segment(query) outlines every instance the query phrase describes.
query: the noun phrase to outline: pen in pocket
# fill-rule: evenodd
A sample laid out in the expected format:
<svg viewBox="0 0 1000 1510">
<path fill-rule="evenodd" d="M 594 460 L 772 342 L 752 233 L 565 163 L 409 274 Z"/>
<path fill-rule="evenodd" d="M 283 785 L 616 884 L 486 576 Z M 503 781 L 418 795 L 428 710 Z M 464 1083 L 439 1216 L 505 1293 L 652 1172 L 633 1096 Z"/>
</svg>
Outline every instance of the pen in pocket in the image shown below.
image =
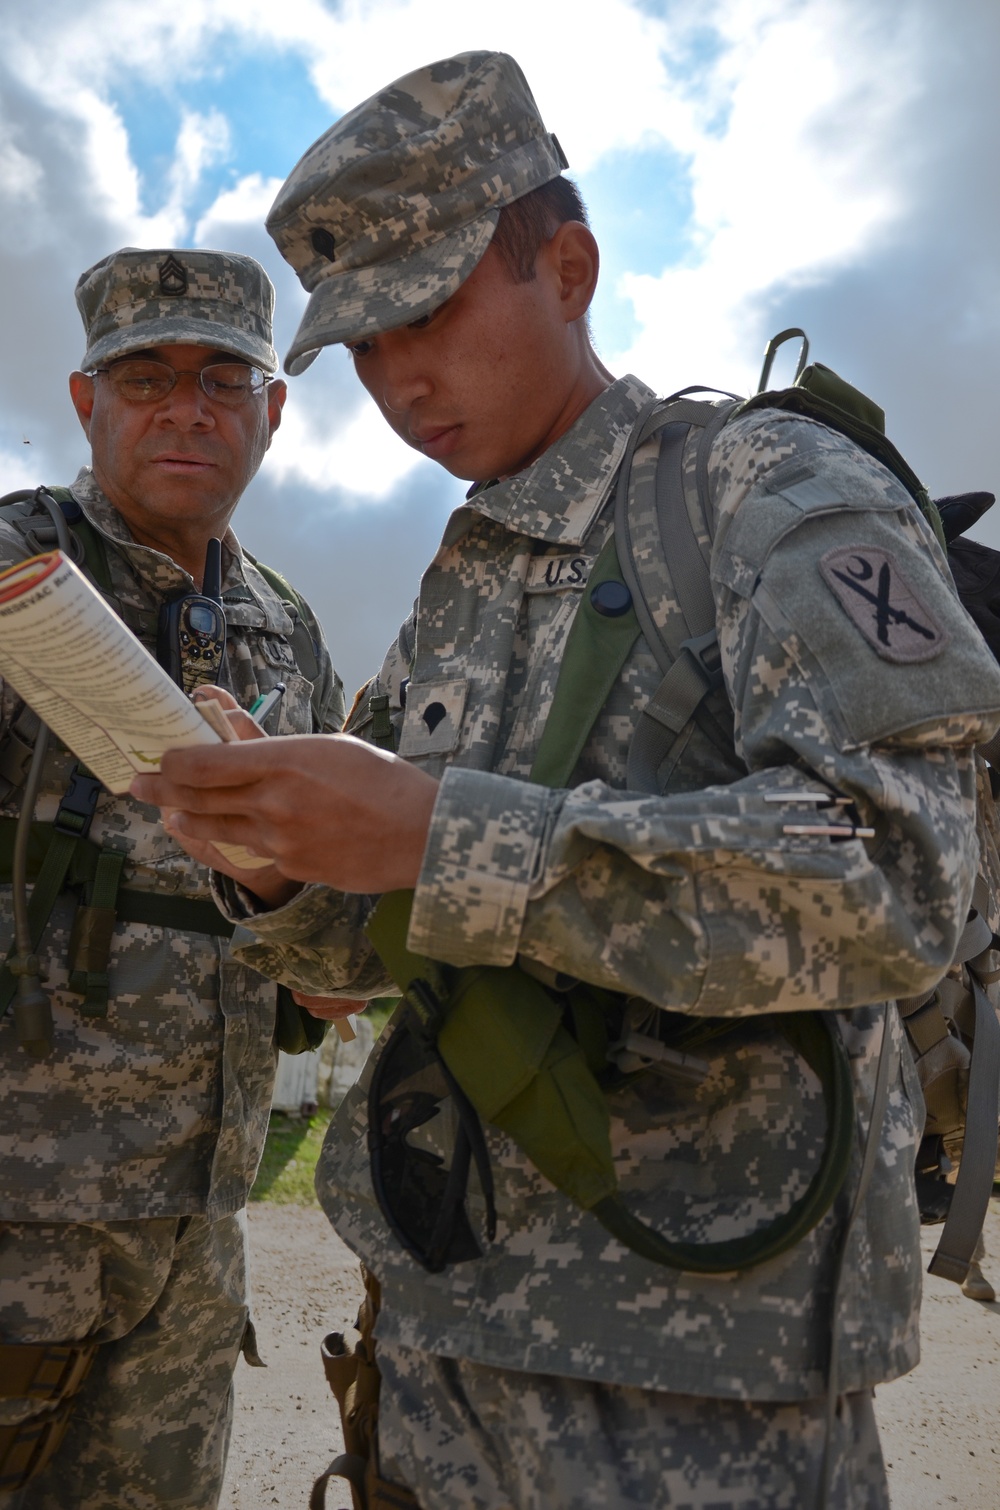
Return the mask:
<svg viewBox="0 0 1000 1510">
<path fill-rule="evenodd" d="M 286 685 L 282 682 L 278 682 L 268 693 L 258 696 L 249 709 L 250 715 L 258 725 L 263 725 L 264 721 L 277 706 L 286 691 Z"/>
</svg>

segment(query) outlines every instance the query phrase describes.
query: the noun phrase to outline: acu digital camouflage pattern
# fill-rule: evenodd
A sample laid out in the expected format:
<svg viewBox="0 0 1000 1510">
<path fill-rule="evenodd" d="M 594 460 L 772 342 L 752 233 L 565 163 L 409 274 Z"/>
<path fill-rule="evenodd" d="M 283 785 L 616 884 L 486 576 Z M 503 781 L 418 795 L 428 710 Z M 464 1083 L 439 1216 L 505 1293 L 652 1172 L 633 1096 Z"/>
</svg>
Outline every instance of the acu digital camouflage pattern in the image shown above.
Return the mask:
<svg viewBox="0 0 1000 1510">
<path fill-rule="evenodd" d="M 584 578 L 610 530 L 609 494 L 625 437 L 650 391 L 630 377 L 614 383 L 546 454 L 517 476 L 479 492 L 453 515 L 409 621 L 370 690 L 388 695 L 406 756 L 442 781 L 413 912 L 409 947 L 456 964 L 512 962 L 564 972 L 641 998 L 636 1010 L 731 1016 L 733 1030 L 712 1046 L 706 1080 L 694 1090 L 647 1074 L 609 1097 L 621 1192 L 643 1220 L 686 1240 L 735 1238 L 782 1211 L 804 1190 L 823 1148 L 825 1120 L 819 1084 L 763 1014 L 794 1009 L 834 1010 L 854 1073 L 859 1137 L 853 1170 L 831 1211 L 794 1251 L 738 1276 L 698 1277 L 655 1266 L 628 1251 L 540 1177 L 509 1140 L 490 1132 L 500 1232 L 482 1259 L 429 1276 L 390 1237 L 371 1190 L 366 1142 L 368 1070 L 340 1109 L 322 1155 L 316 1184 L 331 1222 L 382 1282 L 381 1342 L 480 1364 L 712 1397 L 788 1401 L 821 1397 L 826 1387 L 833 1267 L 857 1175 L 883 1033 L 890 1033 L 890 1095 L 872 1184 L 850 1238 L 840 1316 L 841 1390 L 858 1392 L 915 1364 L 921 1262 L 911 1168 L 923 1106 L 889 998 L 930 986 L 947 968 L 968 904 L 976 858 L 971 744 L 991 732 L 1000 709 L 1000 673 L 948 586 L 939 549 L 907 495 L 882 467 L 823 426 L 774 411 L 734 421 L 715 442 L 708 476 L 716 509 L 713 590 L 741 767 L 695 729 L 670 772 L 664 797 L 623 791 L 630 734 L 662 675 L 640 637 L 588 739 L 568 792 L 527 784 Z M 256 917 L 230 886 L 225 894 L 253 930 L 233 939 L 238 958 L 317 992 L 370 995 L 387 985 L 362 935 L 363 900 L 311 886 L 283 909 Z M 892 550 L 896 565 L 949 633 L 937 659 L 914 669 L 880 659 L 824 583 L 817 565 L 825 550 L 845 542 Z M 873 845 L 783 834 L 802 810 L 765 797 L 814 790 L 820 781 L 851 797 L 879 835 Z M 638 548 L 661 562 L 660 624 L 680 613 L 650 509 L 659 440 L 638 451 L 631 482 Z M 794 509 L 767 488 L 780 463 L 792 459 L 830 481 L 841 500 L 824 511 Z M 429 1144 L 447 1143 L 447 1114 L 423 1129 Z M 364 701 L 351 726 L 363 738 L 371 725 Z M 688 507 L 697 520 L 689 442 Z"/>
<path fill-rule="evenodd" d="M 291 375 L 303 371 L 323 345 L 351 340 L 415 320 L 447 299 L 471 272 L 492 238 L 500 207 L 558 176 L 567 163 L 556 138 L 547 133 L 523 73 L 512 57 L 496 52 L 471 52 L 436 62 L 402 77 L 344 116 L 307 151 L 285 182 L 268 215 L 267 230 L 312 297 L 284 364 Z"/>
<path fill-rule="evenodd" d="M 150 1510 L 179 1505 L 186 1510 L 215 1510 L 221 1489 L 232 1415 L 232 1380 L 246 1326 L 246 1213 L 213 1220 L 199 1216 L 130 1223 L 77 1224 L 68 1227 L 32 1224 L 0 1231 L 0 1305 L 6 1342 L 23 1338 L 56 1343 L 85 1335 L 99 1342 L 96 1359 L 76 1398 L 68 1430 L 52 1461 L 19 1497 L 0 1496 L 0 1505 L 18 1510 Z M 37 1399 L 0 1398 L 0 1423 L 14 1423 L 39 1414 Z"/>
<path fill-rule="evenodd" d="M 55 1027 L 54 1051 L 47 1059 L 33 1059 L 18 1048 L 10 1012 L 0 1022 L 0 1219 L 23 1221 L 112 1221 L 205 1212 L 217 1217 L 243 1206 L 257 1166 L 266 1129 L 274 1072 L 275 987 L 244 963 L 230 958 L 227 942 L 214 936 L 133 923 L 117 923 L 112 944 L 109 1012 L 103 1020 L 80 1016 L 80 997 L 68 991 L 67 958 L 72 909 L 65 895 L 57 903 L 39 951 L 51 990 Z M 281 679 L 287 688 L 273 734 L 311 730 L 310 683 L 295 667 L 289 642 L 293 625 L 283 605 L 227 532 L 224 543 L 223 593 L 229 630 L 225 683 L 244 707 Z M 122 519 L 84 469 L 72 488 L 86 515 L 105 538 L 114 596 L 127 624 L 154 649 L 158 608 L 165 595 L 193 589 L 189 576 L 164 555 L 133 541 Z M 99 801 L 90 838 L 126 853 L 122 885 L 160 895 L 205 899 L 209 895 L 206 872 L 165 834 L 157 809 L 105 793 Z M 51 822 L 67 785 L 73 757 L 57 751 L 48 758 L 36 814 Z M 338 729 L 343 715 L 342 688 L 322 650 L 322 701 L 327 729 Z M 10 687 L 0 691 L 3 728 L 33 729 L 34 722 Z M 29 554 L 22 533 L 0 521 L 0 568 Z M 6 951 L 13 932 L 10 886 L 0 888 L 0 949 Z M 17 797 L 0 812 L 15 815 Z"/>
<path fill-rule="evenodd" d="M 107 256 L 82 275 L 76 284 L 76 299 L 86 332 L 87 346 L 80 368 L 87 371 L 114 358 L 157 345 L 190 343 L 230 352 L 273 374 L 279 363 L 270 339 L 275 291 L 262 267 L 252 257 L 216 251 L 124 248 Z"/>
<path fill-rule="evenodd" d="M 825 1402 L 807 1401 L 781 1404 L 702 1399 L 566 1378 L 489 1369 L 464 1359 L 441 1358 L 381 1343 L 377 1349 L 382 1382 L 378 1428 L 381 1472 L 413 1489 L 421 1505 L 440 1510 L 540 1510 L 571 1506 L 576 1510 L 802 1510 L 819 1504 L 818 1472 L 826 1432 Z M 845 1396 L 832 1433 L 829 1510 L 889 1510 L 885 1476 L 871 1396 L 867 1393 Z"/>
</svg>

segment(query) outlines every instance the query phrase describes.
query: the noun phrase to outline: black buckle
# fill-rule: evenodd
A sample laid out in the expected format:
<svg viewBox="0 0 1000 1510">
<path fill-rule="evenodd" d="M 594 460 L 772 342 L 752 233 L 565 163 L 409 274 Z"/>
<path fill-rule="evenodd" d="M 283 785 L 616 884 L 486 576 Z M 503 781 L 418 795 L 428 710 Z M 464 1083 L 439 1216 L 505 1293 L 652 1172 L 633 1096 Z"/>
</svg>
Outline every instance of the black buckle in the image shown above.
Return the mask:
<svg viewBox="0 0 1000 1510">
<path fill-rule="evenodd" d="M 104 787 L 96 777 L 86 774 L 75 764 L 71 773 L 67 790 L 61 800 L 53 824 L 54 829 L 59 833 L 73 837 L 87 838 L 99 799 Z"/>
<path fill-rule="evenodd" d="M 722 686 L 724 679 L 720 649 L 716 629 L 714 628 L 704 634 L 692 637 L 683 642 L 681 648 L 689 653 L 697 663 L 700 671 L 711 691 Z"/>
</svg>

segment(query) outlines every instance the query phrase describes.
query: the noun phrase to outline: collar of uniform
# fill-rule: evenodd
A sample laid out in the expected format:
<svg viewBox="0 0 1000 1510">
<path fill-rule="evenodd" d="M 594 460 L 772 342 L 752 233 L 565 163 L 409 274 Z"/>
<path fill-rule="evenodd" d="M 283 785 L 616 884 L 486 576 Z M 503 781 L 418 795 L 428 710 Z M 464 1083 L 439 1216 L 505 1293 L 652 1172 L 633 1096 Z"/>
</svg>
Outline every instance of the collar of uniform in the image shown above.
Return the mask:
<svg viewBox="0 0 1000 1510">
<path fill-rule="evenodd" d="M 193 578 L 167 555 L 134 540 L 123 517 L 97 485 L 91 468 L 83 466 L 70 489 L 91 524 L 125 556 L 144 589 L 159 599 L 177 592 L 194 590 Z M 261 628 L 287 636 L 292 628 L 291 621 L 279 598 L 255 571 L 251 582 L 241 546 L 233 531 L 227 527 L 223 540 L 225 566 L 222 587 L 226 616 L 229 623 Z"/>
<path fill-rule="evenodd" d="M 607 497 L 633 425 L 640 410 L 655 394 L 634 376 L 625 375 L 606 388 L 562 437 L 525 470 L 470 495 L 466 506 L 518 533 L 554 544 L 578 545 L 583 542 Z"/>
</svg>

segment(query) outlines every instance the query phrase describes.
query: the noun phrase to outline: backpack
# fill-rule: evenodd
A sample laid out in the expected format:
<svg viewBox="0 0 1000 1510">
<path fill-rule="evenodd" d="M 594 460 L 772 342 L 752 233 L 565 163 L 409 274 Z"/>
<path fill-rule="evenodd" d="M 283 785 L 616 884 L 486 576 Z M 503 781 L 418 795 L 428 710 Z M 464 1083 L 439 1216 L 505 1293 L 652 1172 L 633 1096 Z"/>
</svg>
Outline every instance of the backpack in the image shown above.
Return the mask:
<svg viewBox="0 0 1000 1510">
<path fill-rule="evenodd" d="M 884 412 L 822 364 L 804 365 L 809 345 L 802 330 L 784 331 L 767 345 L 759 392 L 749 400 L 720 403 L 691 398 L 698 388 L 649 404 L 636 421 L 619 473 L 613 533 L 595 564 L 567 641 L 554 700 L 531 778 L 543 782 L 554 768 L 571 769 L 631 647 L 641 631 L 659 664 L 664 678 L 638 720 L 628 754 L 627 787 L 639 791 L 661 791 L 696 725 L 742 775 L 734 750 L 732 713 L 723 684 L 709 571 L 711 541 L 707 469 L 712 445 L 723 426 L 748 411 L 775 407 L 819 421 L 849 437 L 889 469 L 914 499 L 948 554 L 961 599 L 1000 660 L 1000 553 L 959 536 L 994 502 L 990 493 L 944 498 L 939 509 L 884 432 Z M 994 773 L 985 763 L 993 754 L 1000 772 L 999 736 L 977 756 L 977 831 L 982 859 L 972 909 L 949 974 L 933 990 L 898 1003 L 928 1112 L 917 1162 L 918 1195 L 924 1223 L 946 1223 L 929 1271 L 962 1284 L 985 1218 L 994 1175 L 1000 1114 L 1000 1026 L 985 988 L 999 980 L 1000 832 Z M 660 587 L 647 568 L 649 521 L 644 520 L 647 550 L 637 550 L 636 522 L 628 512 L 629 475 L 634 452 L 647 438 L 664 429 L 656 480 L 656 524 L 688 635 L 678 644 L 667 643 L 650 610 Z M 777 348 L 791 337 L 801 337 L 802 351 L 792 387 L 772 393 L 764 388 Z M 682 460 L 690 429 L 701 429 L 695 465 L 701 530 L 695 530 L 686 507 Z M 592 608 L 592 592 L 604 582 L 620 584 L 623 609 L 610 616 Z M 958 1177 L 953 1187 L 943 1178 L 951 1169 L 946 1146 L 963 1148 Z M 641 1044 L 630 1060 L 619 1067 L 642 1067 Z"/>
</svg>

